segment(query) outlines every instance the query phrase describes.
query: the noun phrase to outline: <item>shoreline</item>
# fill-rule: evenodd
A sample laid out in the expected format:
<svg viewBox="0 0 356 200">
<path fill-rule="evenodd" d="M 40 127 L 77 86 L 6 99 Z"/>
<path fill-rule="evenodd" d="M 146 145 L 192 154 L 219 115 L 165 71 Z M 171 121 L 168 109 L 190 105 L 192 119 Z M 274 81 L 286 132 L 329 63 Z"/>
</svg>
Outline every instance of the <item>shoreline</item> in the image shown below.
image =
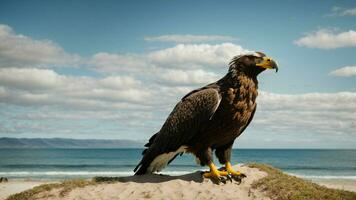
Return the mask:
<svg viewBox="0 0 356 200">
<path fill-rule="evenodd" d="M 356 180 L 346 179 L 311 179 L 312 180 L 308 179 L 305 180 L 309 180 L 315 183 L 329 188 L 338 189 L 349 191 L 356 192 Z"/>
</svg>

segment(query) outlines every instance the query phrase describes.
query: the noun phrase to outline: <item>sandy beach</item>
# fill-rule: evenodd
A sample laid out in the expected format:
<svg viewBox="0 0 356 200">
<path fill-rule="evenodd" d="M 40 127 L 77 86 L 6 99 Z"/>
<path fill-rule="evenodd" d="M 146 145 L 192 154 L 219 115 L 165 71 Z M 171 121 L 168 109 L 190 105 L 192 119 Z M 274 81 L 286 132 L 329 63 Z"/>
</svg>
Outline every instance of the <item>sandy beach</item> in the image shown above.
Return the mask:
<svg viewBox="0 0 356 200">
<path fill-rule="evenodd" d="M 100 199 L 104 200 L 119 199 L 194 199 L 202 200 L 205 199 L 239 199 L 243 200 L 254 199 L 270 199 L 266 194 L 266 192 L 252 187 L 253 183 L 267 176 L 267 173 L 258 169 L 245 166 L 233 166 L 248 176 L 240 182 L 235 181 L 217 184 L 208 179 L 203 179 L 200 172 L 196 172 L 179 176 L 159 175 L 150 175 L 113 178 L 114 181 L 92 183 L 76 187 L 69 186 L 69 191 L 67 186 L 54 187 L 53 189 L 43 191 L 34 195 L 35 199 L 63 199 L 67 200 L 82 199 Z M 0 184 L 0 200 L 6 199 L 9 195 L 21 192 L 39 185 L 50 182 L 36 181 L 8 181 L 10 182 Z M 314 180 L 314 182 L 327 187 L 352 191 L 356 191 L 356 181 L 352 180 Z"/>
<path fill-rule="evenodd" d="M 316 180 L 311 180 L 316 183 L 327 187 L 330 188 L 340 189 L 350 191 L 356 192 L 356 180 L 344 179 L 323 179 L 325 180 L 318 179 L 314 179 Z"/>
</svg>

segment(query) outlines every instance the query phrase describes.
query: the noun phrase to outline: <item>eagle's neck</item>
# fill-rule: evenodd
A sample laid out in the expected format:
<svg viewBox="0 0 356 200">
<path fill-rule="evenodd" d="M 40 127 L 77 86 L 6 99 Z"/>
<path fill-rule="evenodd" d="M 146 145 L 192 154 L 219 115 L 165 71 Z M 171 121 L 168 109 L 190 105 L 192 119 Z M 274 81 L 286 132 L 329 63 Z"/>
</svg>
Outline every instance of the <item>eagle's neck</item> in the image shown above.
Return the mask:
<svg viewBox="0 0 356 200">
<path fill-rule="evenodd" d="M 232 73 L 230 70 L 227 75 L 220 80 L 218 82 L 221 94 L 225 97 L 225 101 L 226 105 L 234 105 L 234 110 L 241 105 L 247 105 L 248 109 L 253 109 L 255 106 L 256 99 L 258 95 L 258 82 L 256 76 L 252 77 L 247 75 L 243 73 Z"/>
<path fill-rule="evenodd" d="M 229 72 L 221 79 L 218 82 L 219 85 L 225 88 L 240 88 L 241 86 L 249 89 L 256 90 L 258 89 L 258 83 L 257 76 L 255 75 L 247 74 L 241 71 L 235 70 L 229 70 Z"/>
</svg>

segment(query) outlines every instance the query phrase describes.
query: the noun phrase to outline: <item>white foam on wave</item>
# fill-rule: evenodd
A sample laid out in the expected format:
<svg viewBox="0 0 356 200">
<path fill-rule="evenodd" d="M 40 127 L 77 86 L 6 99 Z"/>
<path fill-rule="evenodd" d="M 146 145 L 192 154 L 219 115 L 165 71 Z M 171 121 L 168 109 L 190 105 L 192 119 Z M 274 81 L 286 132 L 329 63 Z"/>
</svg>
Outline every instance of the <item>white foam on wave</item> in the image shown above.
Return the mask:
<svg viewBox="0 0 356 200">
<path fill-rule="evenodd" d="M 296 174 L 288 173 L 291 175 L 296 176 L 300 178 L 309 179 L 343 179 L 356 180 L 356 176 L 349 175 L 351 176 L 345 175 L 304 175 Z"/>
</svg>

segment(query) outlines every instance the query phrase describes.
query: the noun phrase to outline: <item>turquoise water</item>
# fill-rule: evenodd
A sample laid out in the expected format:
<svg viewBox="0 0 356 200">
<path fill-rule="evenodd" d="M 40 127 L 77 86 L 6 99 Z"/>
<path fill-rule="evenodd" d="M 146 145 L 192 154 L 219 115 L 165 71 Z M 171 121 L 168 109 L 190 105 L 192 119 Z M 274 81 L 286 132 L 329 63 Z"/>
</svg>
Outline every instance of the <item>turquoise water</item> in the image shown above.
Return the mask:
<svg viewBox="0 0 356 200">
<path fill-rule="evenodd" d="M 141 158 L 141 153 L 142 149 L 0 149 L 0 176 L 4 176 L 9 178 L 28 179 L 58 179 L 81 178 L 88 178 L 96 176 L 124 176 L 133 174 L 133 169 Z M 232 162 L 245 163 L 254 162 L 270 164 L 288 173 L 307 178 L 323 178 L 328 179 L 333 178 L 352 179 L 356 180 L 356 150 L 297 150 L 245 149 L 235 149 L 233 152 Z M 188 154 L 177 158 L 166 168 L 160 173 L 173 175 L 177 175 L 205 169 L 195 164 L 195 160 L 193 156 Z"/>
</svg>

